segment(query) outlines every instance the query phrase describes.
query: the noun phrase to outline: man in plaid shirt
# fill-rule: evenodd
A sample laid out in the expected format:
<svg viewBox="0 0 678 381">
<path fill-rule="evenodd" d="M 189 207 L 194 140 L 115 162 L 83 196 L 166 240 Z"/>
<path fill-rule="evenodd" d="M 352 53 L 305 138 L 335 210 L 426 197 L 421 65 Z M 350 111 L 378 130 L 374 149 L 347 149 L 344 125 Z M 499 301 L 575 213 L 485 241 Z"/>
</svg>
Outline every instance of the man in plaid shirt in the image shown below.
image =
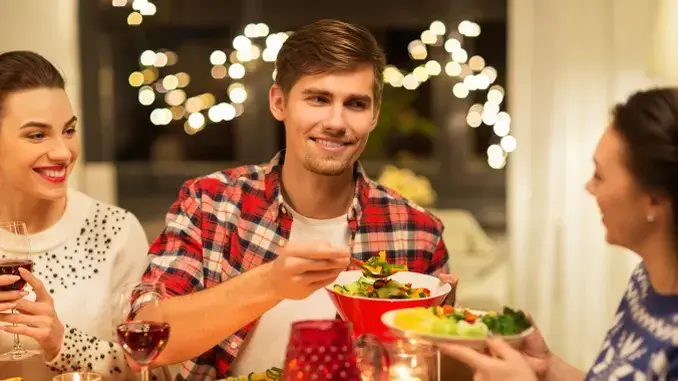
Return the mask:
<svg viewBox="0 0 678 381">
<path fill-rule="evenodd" d="M 443 227 L 440 221 L 406 199 L 367 178 L 357 160 L 377 122 L 383 84 L 384 56 L 372 34 L 364 28 L 334 20 L 322 20 L 300 28 L 286 41 L 277 56 L 275 82 L 269 93 L 270 109 L 274 117 L 285 123 L 287 148 L 267 164 L 229 169 L 185 182 L 167 216 L 165 229 L 150 248 L 151 263 L 143 279 L 163 281 L 171 298 L 163 302 L 166 320 L 171 324 L 170 341 L 155 365 L 183 362 L 178 380 L 211 380 L 223 378 L 230 374 L 247 374 L 282 365 L 291 322 L 304 319 L 334 318 L 337 313 L 322 287 L 332 283 L 340 272 L 346 270 L 351 256 L 364 260 L 386 250 L 388 262 L 407 264 L 411 271 L 438 275 L 445 282 L 456 283 L 456 277 L 446 274 L 448 254 L 441 235 Z M 144 297 L 136 301 L 140 317 L 153 318 L 143 308 Z"/>
</svg>

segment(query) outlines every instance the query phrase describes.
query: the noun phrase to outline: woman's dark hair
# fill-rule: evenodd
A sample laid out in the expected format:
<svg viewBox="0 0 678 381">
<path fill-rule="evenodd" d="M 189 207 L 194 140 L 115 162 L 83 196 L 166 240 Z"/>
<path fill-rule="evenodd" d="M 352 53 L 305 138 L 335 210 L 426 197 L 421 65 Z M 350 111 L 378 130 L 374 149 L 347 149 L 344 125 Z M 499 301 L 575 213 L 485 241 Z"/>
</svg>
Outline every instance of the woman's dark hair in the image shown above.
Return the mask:
<svg viewBox="0 0 678 381">
<path fill-rule="evenodd" d="M 18 91 L 42 88 L 54 88 L 65 89 L 65 83 L 64 78 L 54 65 L 42 56 L 36 53 L 28 51 L 11 51 L 0 54 L 0 116 L 2 115 L 4 102 L 10 94 Z"/>
<path fill-rule="evenodd" d="M 678 88 L 658 88 L 633 94 L 626 102 L 615 107 L 613 113 L 613 125 L 625 141 L 627 148 L 627 159 L 630 170 L 641 186 L 648 190 L 657 192 L 670 198 L 672 202 L 675 226 L 674 231 L 678 236 Z"/>
</svg>

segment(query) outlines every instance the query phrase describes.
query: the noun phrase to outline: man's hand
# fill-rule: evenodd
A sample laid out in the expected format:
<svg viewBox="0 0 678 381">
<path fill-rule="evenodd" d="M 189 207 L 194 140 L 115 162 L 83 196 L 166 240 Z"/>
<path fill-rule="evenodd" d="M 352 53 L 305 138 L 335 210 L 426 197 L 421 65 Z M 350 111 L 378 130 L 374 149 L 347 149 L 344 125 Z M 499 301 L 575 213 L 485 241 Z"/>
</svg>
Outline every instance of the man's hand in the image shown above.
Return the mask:
<svg viewBox="0 0 678 381">
<path fill-rule="evenodd" d="M 289 243 L 279 250 L 279 257 L 272 262 L 270 278 L 274 292 L 282 299 L 289 299 L 300 300 L 307 297 L 317 290 L 335 281 L 339 274 L 348 267 L 350 260 L 350 249 L 334 247 L 324 242 L 311 245 L 304 245 Z"/>
<path fill-rule="evenodd" d="M 450 284 L 451 288 L 450 292 L 443 303 L 452 306 L 454 306 L 456 302 L 456 293 L 458 282 L 458 276 L 453 274 L 448 274 L 442 273 L 438 275 L 440 282 Z"/>
</svg>

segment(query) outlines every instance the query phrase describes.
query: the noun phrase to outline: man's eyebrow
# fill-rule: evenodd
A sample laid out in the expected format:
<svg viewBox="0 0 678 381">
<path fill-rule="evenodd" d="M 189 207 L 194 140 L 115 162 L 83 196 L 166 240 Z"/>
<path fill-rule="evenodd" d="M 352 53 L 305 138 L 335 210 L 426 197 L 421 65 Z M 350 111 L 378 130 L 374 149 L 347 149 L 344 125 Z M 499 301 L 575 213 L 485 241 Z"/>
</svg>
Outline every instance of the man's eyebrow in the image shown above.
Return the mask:
<svg viewBox="0 0 678 381">
<path fill-rule="evenodd" d="M 312 88 L 307 88 L 302 91 L 303 94 L 308 95 L 317 95 L 329 97 L 333 97 L 334 95 L 333 93 L 327 90 L 318 88 L 310 87 Z M 347 98 L 351 100 L 355 100 L 362 101 L 366 103 L 371 103 L 372 97 L 368 94 L 353 93 L 355 94 L 349 94 Z"/>
</svg>

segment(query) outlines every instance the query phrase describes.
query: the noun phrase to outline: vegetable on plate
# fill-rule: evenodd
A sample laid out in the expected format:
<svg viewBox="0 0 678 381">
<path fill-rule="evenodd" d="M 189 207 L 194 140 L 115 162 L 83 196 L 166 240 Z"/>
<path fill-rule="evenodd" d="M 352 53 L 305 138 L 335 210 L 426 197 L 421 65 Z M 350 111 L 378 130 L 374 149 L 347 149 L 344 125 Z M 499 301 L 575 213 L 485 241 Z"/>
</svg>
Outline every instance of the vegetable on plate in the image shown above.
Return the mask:
<svg viewBox="0 0 678 381">
<path fill-rule="evenodd" d="M 282 369 L 276 367 L 272 367 L 264 372 L 258 373 L 251 373 L 248 375 L 243 375 L 236 377 L 228 377 L 223 381 L 277 381 L 281 380 L 282 376 Z"/>
<path fill-rule="evenodd" d="M 510 336 L 519 335 L 531 328 L 532 324 L 524 312 L 505 307 L 501 313 L 490 311 L 484 312 L 474 311 L 464 308 L 457 308 L 447 305 L 427 308 L 404 309 L 395 312 L 393 323 L 399 329 L 426 334 L 472 338 L 483 338 L 491 335 L 496 336 Z"/>
</svg>

